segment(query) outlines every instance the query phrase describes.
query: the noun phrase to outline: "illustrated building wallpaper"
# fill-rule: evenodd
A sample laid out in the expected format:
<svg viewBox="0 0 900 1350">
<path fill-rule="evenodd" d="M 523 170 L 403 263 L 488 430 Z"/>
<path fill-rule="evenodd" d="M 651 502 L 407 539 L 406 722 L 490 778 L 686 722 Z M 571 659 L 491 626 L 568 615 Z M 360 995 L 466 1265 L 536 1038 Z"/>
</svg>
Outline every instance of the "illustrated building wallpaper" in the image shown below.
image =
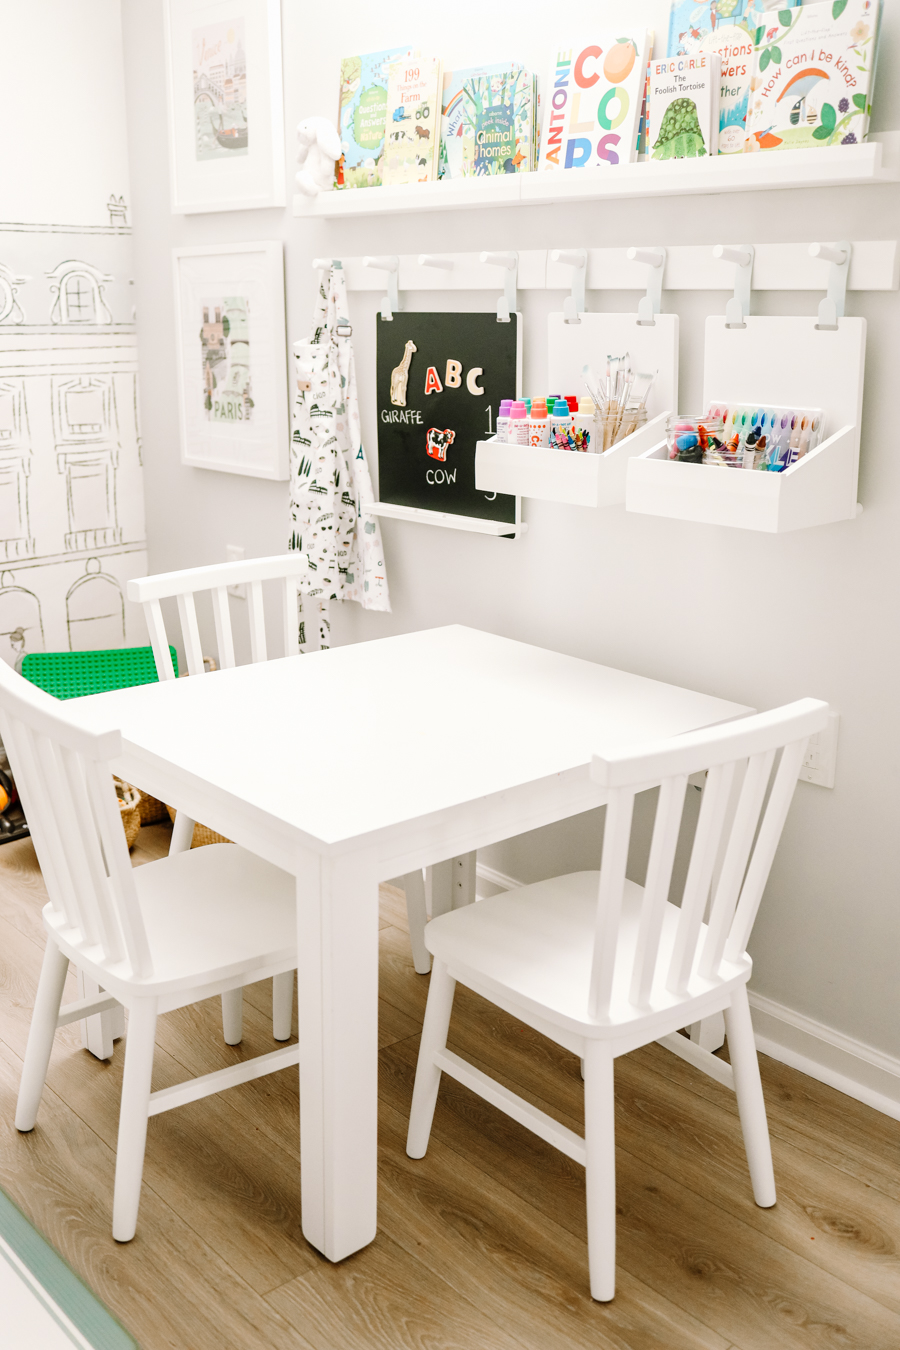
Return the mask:
<svg viewBox="0 0 900 1350">
<path fill-rule="evenodd" d="M 3 192 L 0 221 L 0 658 L 13 663 L 26 651 L 104 648 L 147 641 L 141 613 L 124 599 L 126 579 L 146 573 L 138 392 L 138 371 L 131 264 L 127 166 L 124 150 L 124 93 L 110 57 L 110 34 L 118 37 L 118 17 L 108 5 L 75 0 L 73 26 L 56 32 L 46 29 L 18 47 L 23 59 L 6 67 L 22 99 L 16 129 L 21 159 L 41 164 L 41 177 L 28 192 L 29 176 L 14 172 L 5 178 L 15 189 Z M 60 164 L 47 163 L 49 146 L 39 137 L 46 116 L 29 117 L 37 86 L 43 99 L 59 88 L 57 116 L 65 122 L 64 84 L 40 79 L 29 67 L 29 51 L 46 53 L 49 41 L 51 61 L 79 67 L 81 88 L 90 89 L 97 137 L 66 136 Z"/>
</svg>

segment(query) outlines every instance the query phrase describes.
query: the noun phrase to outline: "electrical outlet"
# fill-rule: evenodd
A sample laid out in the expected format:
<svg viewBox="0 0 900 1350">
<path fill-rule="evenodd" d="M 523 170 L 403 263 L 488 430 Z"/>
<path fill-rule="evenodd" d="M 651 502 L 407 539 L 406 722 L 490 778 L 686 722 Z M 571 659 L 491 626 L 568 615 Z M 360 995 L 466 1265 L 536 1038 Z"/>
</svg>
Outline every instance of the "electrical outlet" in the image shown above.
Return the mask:
<svg viewBox="0 0 900 1350">
<path fill-rule="evenodd" d="M 229 544 L 226 547 L 226 561 L 231 562 L 242 561 L 245 557 L 245 550 L 243 546 Z M 246 600 L 246 583 L 238 583 L 227 587 L 228 594 L 235 598 Z"/>
<path fill-rule="evenodd" d="M 835 782 L 836 754 L 840 716 L 837 712 L 831 712 L 824 730 L 809 740 L 806 754 L 799 775 L 799 780 L 832 789 Z"/>
</svg>

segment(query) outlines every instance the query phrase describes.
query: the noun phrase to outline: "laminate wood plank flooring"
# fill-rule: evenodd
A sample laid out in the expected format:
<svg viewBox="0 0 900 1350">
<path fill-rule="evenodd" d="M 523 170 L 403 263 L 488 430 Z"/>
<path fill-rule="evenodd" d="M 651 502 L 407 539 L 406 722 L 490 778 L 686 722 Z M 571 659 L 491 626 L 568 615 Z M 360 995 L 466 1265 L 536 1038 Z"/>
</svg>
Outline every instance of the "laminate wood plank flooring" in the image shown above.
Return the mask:
<svg viewBox="0 0 900 1350">
<path fill-rule="evenodd" d="M 57 1033 L 38 1127 L 25 1137 L 13 1129 L 15 1098 L 43 944 L 40 910 L 46 894 L 29 840 L 0 847 L 0 1184 L 147 1350 L 591 1350 L 900 1350 L 900 1124 L 776 1062 L 762 1058 L 780 1202 L 762 1211 L 752 1201 L 733 1094 L 656 1045 L 617 1061 L 618 1288 L 613 1304 L 597 1305 L 588 1297 L 583 1170 L 454 1082 L 444 1079 L 428 1156 L 419 1162 L 405 1157 L 405 1132 L 428 980 L 412 970 L 402 890 L 382 887 L 380 1025 L 379 1236 L 366 1250 L 334 1267 L 303 1241 L 300 1223 L 297 1071 L 286 1070 L 155 1118 L 150 1123 L 140 1218 L 135 1242 L 120 1247 L 110 1236 L 114 1154 L 124 1041 L 105 1065 L 83 1051 L 76 1025 Z M 584 1124 L 578 1060 L 466 990 L 458 991 L 450 1045 L 575 1130 Z M 231 1048 L 222 1041 L 218 998 L 160 1018 L 153 1087 L 161 1087 L 271 1050 L 271 981 L 245 989 L 243 1042 Z M 167 851 L 169 827 L 144 828 L 131 857 L 139 866 Z"/>
</svg>

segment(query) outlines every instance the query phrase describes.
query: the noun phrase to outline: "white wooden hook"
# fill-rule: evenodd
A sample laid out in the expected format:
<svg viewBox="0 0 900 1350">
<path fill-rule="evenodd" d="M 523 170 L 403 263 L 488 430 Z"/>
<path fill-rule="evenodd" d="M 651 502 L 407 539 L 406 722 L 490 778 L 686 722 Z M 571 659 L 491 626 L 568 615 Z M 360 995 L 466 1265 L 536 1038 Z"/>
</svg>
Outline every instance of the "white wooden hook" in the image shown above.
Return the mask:
<svg viewBox="0 0 900 1350">
<path fill-rule="evenodd" d="M 313 270 L 329 270 L 333 265 L 335 261 L 340 261 L 330 258 L 314 258 L 312 261 L 312 266 Z"/>
<path fill-rule="evenodd" d="M 517 288 L 518 252 L 498 252 L 482 251 L 479 256 L 479 261 L 483 264 L 501 267 L 504 271 L 504 295 L 498 300 L 497 311 L 498 322 L 510 322 L 512 314 L 517 310 Z"/>
<path fill-rule="evenodd" d="M 586 300 L 585 295 L 587 263 L 587 249 L 577 250 L 553 250 L 550 255 L 552 262 L 571 266 L 573 270 L 571 295 L 564 302 L 565 323 L 576 324 L 581 322 L 579 315 L 586 312 Z"/>
<path fill-rule="evenodd" d="M 399 257 L 395 255 L 381 255 L 375 256 L 365 255 L 362 260 L 364 267 L 383 270 L 387 272 L 387 293 L 382 303 L 381 312 L 382 319 L 386 321 L 392 321 L 394 311 L 399 311 L 400 307 L 398 286 L 399 270 Z"/>
<path fill-rule="evenodd" d="M 754 245 L 729 246 L 725 245 L 718 245 L 713 248 L 713 258 L 735 264 L 735 294 L 726 307 L 726 327 L 743 328 L 751 307 L 752 274 L 755 255 Z"/>
<path fill-rule="evenodd" d="M 852 243 L 845 241 L 836 244 L 822 243 L 814 243 L 809 246 L 809 256 L 823 261 L 829 264 L 829 275 L 827 295 L 819 304 L 817 329 L 837 329 L 839 319 L 844 317 L 846 308 L 846 296 L 852 252 Z"/>
<path fill-rule="evenodd" d="M 455 265 L 453 259 L 437 255 L 423 254 L 418 255 L 418 265 L 422 267 L 430 267 L 450 271 L 454 269 Z"/>
<path fill-rule="evenodd" d="M 661 312 L 661 301 L 663 282 L 668 251 L 664 248 L 629 248 L 627 255 L 629 261 L 642 263 L 649 267 L 647 295 L 639 303 L 637 324 L 644 326 L 655 326 L 655 316 Z"/>
</svg>

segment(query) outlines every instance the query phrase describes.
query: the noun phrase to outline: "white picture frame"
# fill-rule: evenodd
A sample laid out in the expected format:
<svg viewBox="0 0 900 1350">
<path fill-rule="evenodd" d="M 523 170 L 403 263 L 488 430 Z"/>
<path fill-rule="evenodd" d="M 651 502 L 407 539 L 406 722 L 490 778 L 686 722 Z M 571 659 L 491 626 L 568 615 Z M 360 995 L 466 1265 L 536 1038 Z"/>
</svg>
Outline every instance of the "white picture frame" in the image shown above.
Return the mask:
<svg viewBox="0 0 900 1350">
<path fill-rule="evenodd" d="M 289 478 L 289 426 L 284 289 L 283 243 L 279 241 L 174 248 L 173 257 L 175 293 L 181 462 L 188 466 L 275 480 Z"/>
<path fill-rule="evenodd" d="M 171 208 L 174 214 L 226 211 L 286 205 L 280 0 L 165 0 L 170 160 Z"/>
</svg>

